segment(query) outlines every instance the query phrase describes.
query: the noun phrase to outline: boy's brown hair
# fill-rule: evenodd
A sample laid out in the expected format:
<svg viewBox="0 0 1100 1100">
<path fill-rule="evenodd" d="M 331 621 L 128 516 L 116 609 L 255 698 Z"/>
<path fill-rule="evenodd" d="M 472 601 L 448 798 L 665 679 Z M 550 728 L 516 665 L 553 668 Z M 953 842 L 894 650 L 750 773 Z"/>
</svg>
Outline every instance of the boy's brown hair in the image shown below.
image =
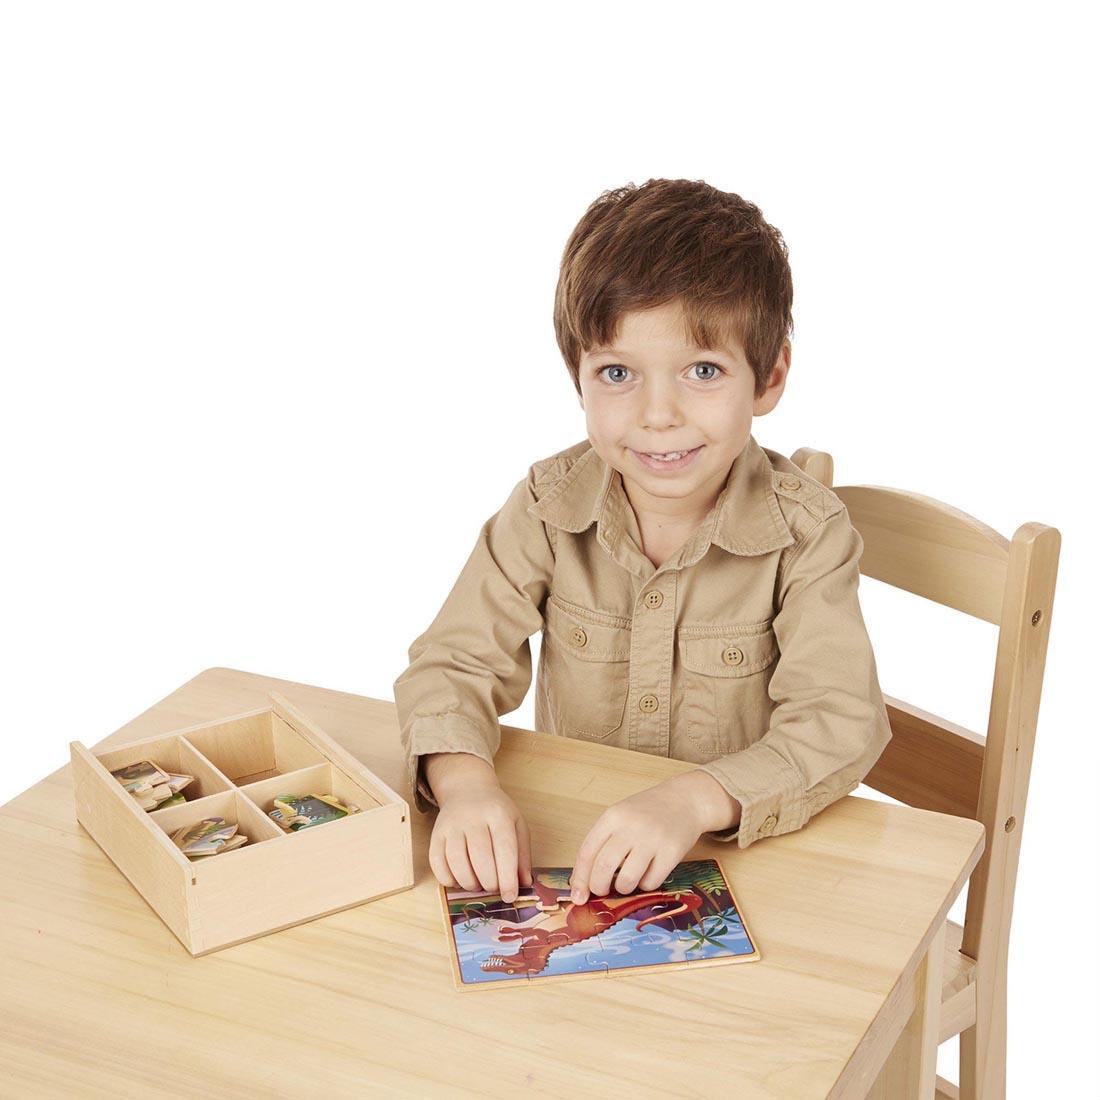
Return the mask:
<svg viewBox="0 0 1100 1100">
<path fill-rule="evenodd" d="M 756 380 L 755 394 L 760 397 L 792 326 L 793 287 L 787 247 L 779 231 L 764 220 L 760 208 L 734 193 L 719 190 L 701 180 L 650 179 L 640 187 L 630 184 L 604 192 L 591 204 L 570 235 L 563 254 L 553 310 L 556 339 L 579 394 L 579 360 L 585 349 L 612 345 L 622 314 L 680 301 L 688 335 L 699 347 L 728 347 L 731 334 L 741 343 Z"/>
</svg>

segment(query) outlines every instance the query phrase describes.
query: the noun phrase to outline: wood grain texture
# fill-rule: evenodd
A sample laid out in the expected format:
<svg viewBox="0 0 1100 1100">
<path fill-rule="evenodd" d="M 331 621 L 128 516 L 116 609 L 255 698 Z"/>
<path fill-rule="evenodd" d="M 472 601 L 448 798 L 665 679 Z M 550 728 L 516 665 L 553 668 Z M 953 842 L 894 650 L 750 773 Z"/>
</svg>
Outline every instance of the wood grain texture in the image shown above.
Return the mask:
<svg viewBox="0 0 1100 1100">
<path fill-rule="evenodd" d="M 932 497 L 882 486 L 852 485 L 834 487 L 834 491 L 846 506 L 852 522 L 864 538 L 865 548 L 860 564 L 861 573 L 995 624 L 1000 622 L 1008 559 L 1008 542 L 1000 533 L 968 514 Z"/>
<path fill-rule="evenodd" d="M 265 1097 L 306 1093 L 351 1098 L 370 1090 L 419 1096 L 540 1093 L 704 1095 L 716 1089 L 745 1098 L 850 1098 L 865 1096 L 913 1013 L 915 977 L 937 932 L 983 849 L 982 827 L 974 821 L 848 796 L 798 830 L 740 850 L 715 842 L 701 842 L 690 855 L 720 859 L 760 942 L 761 960 L 752 964 L 534 988 L 478 999 L 454 991 L 440 922 L 438 888 L 426 861 L 432 816 L 412 813 L 416 887 L 199 958 L 191 957 L 74 819 L 71 769 L 67 765 L 0 809 L 0 950 L 4 954 L 6 1010 L 0 1019 L 0 1051 L 7 1087 L 26 1096 L 71 1098 L 140 1092 L 144 1096 Z M 608 803 L 692 767 L 682 762 L 504 727 L 498 773 L 530 823 L 534 857 L 543 864 L 571 864 L 586 831 Z M 124 742 L 264 705 L 268 690 L 281 692 L 394 790 L 404 791 L 404 769 L 393 703 L 225 669 L 209 669 L 98 745 Z"/>
<path fill-rule="evenodd" d="M 985 738 L 960 726 L 900 700 L 884 694 L 893 737 L 864 781 L 868 786 L 912 806 L 968 817 L 976 817 L 984 756 Z"/>
<path fill-rule="evenodd" d="M 941 925 L 923 962 L 917 970 L 912 987 L 913 1009 L 887 1061 L 867 1095 L 868 1100 L 935 1100 L 940 993 L 944 958 L 945 928 Z"/>
</svg>

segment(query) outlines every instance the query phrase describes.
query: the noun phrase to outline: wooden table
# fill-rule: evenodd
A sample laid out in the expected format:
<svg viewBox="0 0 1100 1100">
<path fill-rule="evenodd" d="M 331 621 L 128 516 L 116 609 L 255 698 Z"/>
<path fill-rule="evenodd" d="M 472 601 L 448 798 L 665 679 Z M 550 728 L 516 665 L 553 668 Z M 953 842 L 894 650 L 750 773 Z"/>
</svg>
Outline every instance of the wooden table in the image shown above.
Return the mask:
<svg viewBox="0 0 1100 1100">
<path fill-rule="evenodd" d="M 412 889 L 194 959 L 75 821 L 68 764 L 0 809 L 0 1095 L 44 1097 L 315 1097 L 519 1095 L 785 1098 L 933 1096 L 944 920 L 984 848 L 982 825 L 974 821 L 848 796 L 818 815 L 800 831 L 760 841 L 742 852 L 732 844 L 701 842 L 688 857 L 721 859 L 763 955 L 754 963 L 461 994 L 453 988 L 435 881 L 426 859 L 432 821 L 411 809 L 417 883 Z M 506 727 L 497 770 L 530 824 L 535 863 L 570 865 L 588 828 L 606 805 L 693 765 Z M 95 747 L 117 744 L 263 704 L 267 690 L 279 690 L 408 799 L 393 703 L 225 669 L 208 669 Z M 92 743 L 90 731 L 70 730 L 67 738 Z"/>
</svg>

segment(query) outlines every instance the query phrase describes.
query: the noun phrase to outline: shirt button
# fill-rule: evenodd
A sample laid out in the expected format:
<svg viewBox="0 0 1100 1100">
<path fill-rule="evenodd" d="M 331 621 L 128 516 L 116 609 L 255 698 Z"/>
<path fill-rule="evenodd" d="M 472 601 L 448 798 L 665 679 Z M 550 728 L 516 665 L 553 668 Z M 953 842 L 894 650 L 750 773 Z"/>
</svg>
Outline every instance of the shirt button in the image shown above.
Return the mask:
<svg viewBox="0 0 1100 1100">
<path fill-rule="evenodd" d="M 659 608 L 662 604 L 663 600 L 663 594 L 658 590 L 651 590 L 646 595 L 644 599 L 647 606 L 653 609 Z"/>
<path fill-rule="evenodd" d="M 781 479 L 780 483 L 781 487 L 789 491 L 793 491 L 800 488 L 800 481 L 796 478 L 790 476 L 786 476 Z"/>
<path fill-rule="evenodd" d="M 654 695 L 648 694 L 641 697 L 639 701 L 639 709 L 646 713 L 651 713 L 657 710 L 659 705 L 659 699 Z"/>
<path fill-rule="evenodd" d="M 744 658 L 743 651 L 739 648 L 735 646 L 730 646 L 723 650 L 722 658 L 725 663 L 732 666 L 736 666 L 742 663 Z"/>
<path fill-rule="evenodd" d="M 572 630 L 570 637 L 572 643 L 576 646 L 581 647 L 585 645 L 587 641 L 587 636 L 585 631 L 582 628 L 576 627 Z"/>
<path fill-rule="evenodd" d="M 760 825 L 759 829 L 760 833 L 770 834 L 778 824 L 776 815 L 768 815 Z"/>
</svg>

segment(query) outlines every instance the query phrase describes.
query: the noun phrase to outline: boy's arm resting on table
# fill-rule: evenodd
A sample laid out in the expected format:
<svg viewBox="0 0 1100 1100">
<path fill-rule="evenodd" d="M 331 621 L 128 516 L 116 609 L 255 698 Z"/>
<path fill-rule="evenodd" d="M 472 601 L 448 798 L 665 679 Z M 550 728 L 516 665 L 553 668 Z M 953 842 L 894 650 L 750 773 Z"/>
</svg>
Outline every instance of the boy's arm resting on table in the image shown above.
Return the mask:
<svg viewBox="0 0 1100 1100">
<path fill-rule="evenodd" d="M 708 834 L 710 839 L 734 841 L 743 849 L 761 837 L 799 830 L 809 818 L 855 788 L 869 772 L 891 738 L 891 730 L 878 679 L 875 659 L 858 601 L 859 561 L 864 542 L 843 507 L 827 516 L 792 549 L 780 572 L 778 610 L 772 623 L 780 654 L 767 691 L 776 704 L 765 736 L 747 748 L 709 761 L 698 769 L 715 779 L 739 807 L 739 826 Z"/>
<path fill-rule="evenodd" d="M 519 707 L 533 679 L 529 638 L 543 626 L 542 612 L 553 571 L 553 548 L 544 522 L 526 511 L 536 502 L 533 471 L 528 471 L 499 511 L 482 525 L 475 546 L 432 624 L 409 646 L 409 665 L 392 685 L 409 781 L 416 808 L 424 814 L 439 804 L 419 763 L 422 758 L 441 753 L 479 757 L 491 770 L 500 742 L 499 717 Z M 432 764 L 432 775 L 461 771 L 471 776 L 470 759 Z"/>
</svg>

